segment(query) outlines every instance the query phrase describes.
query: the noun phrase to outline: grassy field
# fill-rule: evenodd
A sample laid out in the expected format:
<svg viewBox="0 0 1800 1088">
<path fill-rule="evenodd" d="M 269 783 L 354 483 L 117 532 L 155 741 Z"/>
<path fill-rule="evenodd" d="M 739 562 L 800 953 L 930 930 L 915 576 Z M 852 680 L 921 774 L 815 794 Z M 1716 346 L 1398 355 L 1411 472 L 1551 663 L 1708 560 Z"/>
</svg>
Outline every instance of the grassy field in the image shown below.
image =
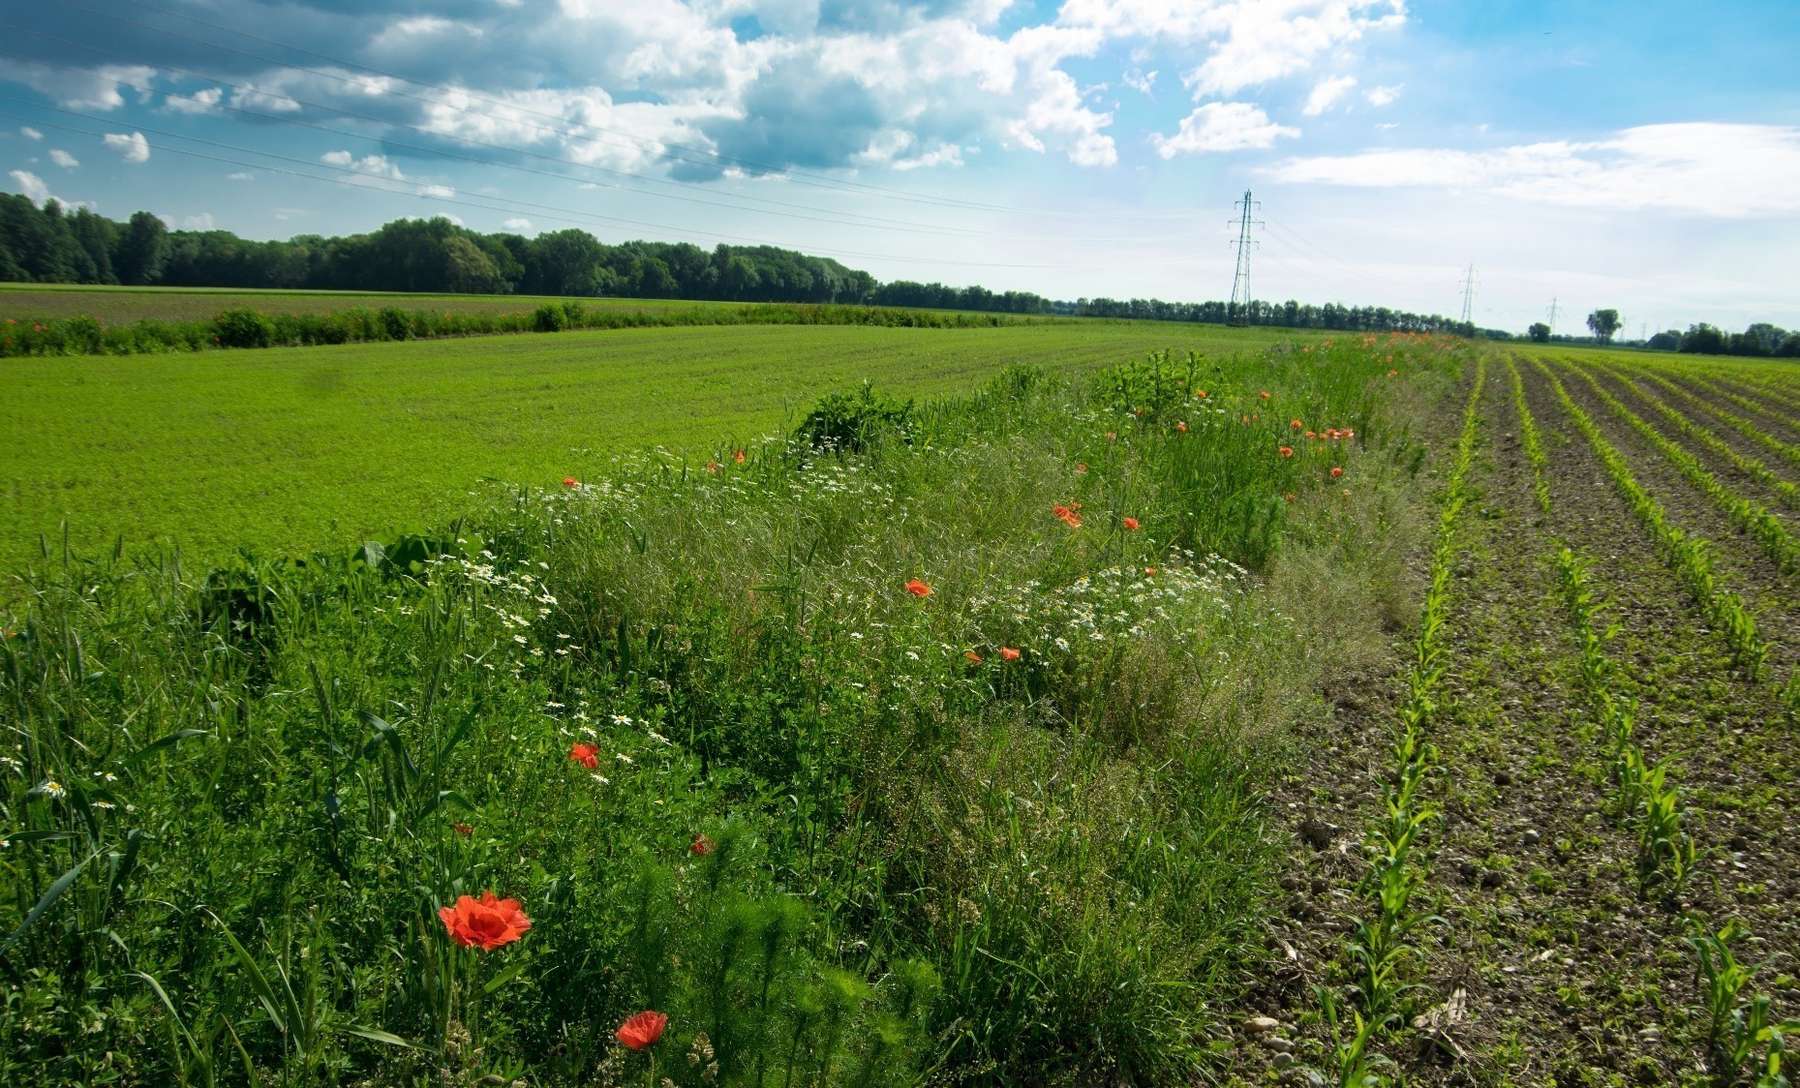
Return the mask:
<svg viewBox="0 0 1800 1088">
<path fill-rule="evenodd" d="M 160 366 L 63 359 L 28 374 L 33 417 L 83 409 L 16 445 L 92 464 L 92 526 L 188 518 L 223 542 L 288 528 L 318 534 L 340 492 L 364 494 L 387 528 L 435 485 L 462 523 L 433 553 L 237 565 L 209 576 L 149 560 L 53 563 L 21 579 L 0 623 L 0 859 L 0 1084 L 165 1084 L 674 1085 L 1189 1084 L 1260 1058 L 1225 1042 L 1280 957 L 1266 930 L 1286 874 L 1287 810 L 1265 799 L 1295 759 L 1294 726 L 1327 713 L 1319 688 L 1379 663 L 1414 594 L 1406 566 L 1443 453 L 1433 411 L 1472 349 L 1437 337 L 1280 341 L 1182 328 L 1209 357 L 1142 355 L 1175 329 L 1056 326 L 991 332 L 744 328 L 235 355 Z M 835 402 L 789 439 L 741 440 L 846 378 L 872 372 L 910 388 L 964 388 L 926 407 Z M 715 471 L 571 452 L 571 446 L 656 437 L 723 454 Z M 500 465 L 534 486 L 469 497 L 464 476 Z"/>
<path fill-rule="evenodd" d="M 554 296 L 392 293 L 373 292 L 140 287 L 0 283 L 0 317 L 21 320 L 91 316 L 110 326 L 148 318 L 164 320 L 203 320 L 235 307 L 245 307 L 266 313 L 327 313 L 357 307 L 500 313 L 528 312 L 545 303 L 576 301 L 587 307 L 651 311 L 737 304 L 670 300 L 610 298 L 567 299 Z"/>
<path fill-rule="evenodd" d="M 1783 363 L 1476 344 L 1439 337 L 1312 337 L 1122 324 L 952 330 L 824 327 L 683 328 L 140 359 L 33 359 L 14 364 L 3 438 L 27 459 L 13 523 L 71 515 L 79 541 L 173 533 L 205 558 L 177 569 L 152 553 L 27 565 L 19 532 L 1 625 L 0 875 L 0 1083 L 461 1085 L 1051 1085 L 1775 1085 L 1799 1022 L 1800 726 L 1800 367 Z M 863 375 L 930 404 L 825 398 Z"/>
<path fill-rule="evenodd" d="M 651 329 L 136 358 L 22 359 L 8 361 L 0 440 L 11 453 L 0 473 L 0 565 L 15 566 L 66 518 L 71 539 L 85 549 L 107 546 L 120 533 L 130 545 L 171 539 L 198 561 L 214 561 L 242 547 L 289 553 L 422 528 L 453 513 L 484 478 L 538 484 L 602 471 L 613 454 L 660 444 L 699 459 L 788 425 L 825 390 L 868 380 L 901 397 L 932 397 L 963 389 L 1011 363 L 1032 363 L 1056 370 L 1089 368 L 1169 346 L 1219 357 L 1255 352 L 1281 336 L 1277 332 L 1146 324 L 1072 324 L 998 329 L 937 330 L 837 327 L 776 327 Z"/>
</svg>

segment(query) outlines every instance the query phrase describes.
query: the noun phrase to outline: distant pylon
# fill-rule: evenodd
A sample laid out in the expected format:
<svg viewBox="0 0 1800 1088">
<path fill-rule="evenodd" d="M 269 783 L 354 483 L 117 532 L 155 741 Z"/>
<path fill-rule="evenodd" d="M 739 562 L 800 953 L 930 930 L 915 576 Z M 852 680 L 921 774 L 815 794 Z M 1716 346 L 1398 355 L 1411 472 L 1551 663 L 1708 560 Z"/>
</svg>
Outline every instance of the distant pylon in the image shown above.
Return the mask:
<svg viewBox="0 0 1800 1088">
<path fill-rule="evenodd" d="M 1475 280 L 1474 265 L 1469 264 L 1463 283 L 1463 294 L 1461 314 L 1461 322 L 1466 325 L 1472 323 L 1472 305 Z"/>
<path fill-rule="evenodd" d="M 1240 216 L 1235 222 L 1239 229 L 1238 237 L 1234 244 L 1237 250 L 1234 280 L 1227 316 L 1229 324 L 1247 325 L 1251 306 L 1250 251 L 1257 243 L 1250 238 L 1252 225 L 1264 225 L 1262 221 L 1252 219 L 1253 209 L 1260 207 L 1260 202 L 1254 201 L 1251 190 L 1246 189 L 1242 199 L 1233 206 L 1241 208 Z"/>
<path fill-rule="evenodd" d="M 1548 326 L 1550 330 L 1550 334 L 1553 336 L 1555 331 L 1558 306 L 1558 299 L 1554 295 L 1549 314 Z"/>
</svg>

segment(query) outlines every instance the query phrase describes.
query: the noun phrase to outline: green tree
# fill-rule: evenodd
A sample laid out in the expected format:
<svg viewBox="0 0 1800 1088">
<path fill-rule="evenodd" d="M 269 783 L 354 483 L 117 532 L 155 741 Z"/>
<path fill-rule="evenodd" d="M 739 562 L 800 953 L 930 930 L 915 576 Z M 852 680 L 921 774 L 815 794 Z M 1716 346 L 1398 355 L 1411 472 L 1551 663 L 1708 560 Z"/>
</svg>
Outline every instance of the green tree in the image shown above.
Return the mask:
<svg viewBox="0 0 1800 1088">
<path fill-rule="evenodd" d="M 1622 320 L 1617 309 L 1597 309 L 1587 316 L 1587 326 L 1601 343 L 1609 343 L 1622 324 Z"/>
<path fill-rule="evenodd" d="M 152 213 L 140 211 L 133 214 L 119 238 L 112 264 L 120 282 L 129 285 L 142 285 L 156 282 L 160 278 L 166 257 L 167 229 L 162 220 Z"/>
<path fill-rule="evenodd" d="M 1542 322 L 1535 322 L 1529 326 L 1528 331 L 1529 338 L 1534 342 L 1543 343 L 1549 340 L 1551 332 L 1550 326 Z"/>
</svg>

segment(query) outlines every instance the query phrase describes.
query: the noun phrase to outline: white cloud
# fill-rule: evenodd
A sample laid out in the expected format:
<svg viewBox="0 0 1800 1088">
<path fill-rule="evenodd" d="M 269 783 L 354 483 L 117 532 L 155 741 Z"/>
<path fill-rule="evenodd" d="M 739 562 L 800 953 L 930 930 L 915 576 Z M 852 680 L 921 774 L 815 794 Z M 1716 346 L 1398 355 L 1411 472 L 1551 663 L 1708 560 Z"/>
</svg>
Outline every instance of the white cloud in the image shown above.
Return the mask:
<svg viewBox="0 0 1800 1088">
<path fill-rule="evenodd" d="M 135 131 L 129 134 L 112 133 L 104 135 L 103 142 L 106 146 L 118 152 L 126 163 L 140 164 L 149 161 L 151 149 L 146 137 L 140 132 Z"/>
<path fill-rule="evenodd" d="M 418 194 L 422 196 L 445 199 L 453 198 L 456 193 L 455 187 L 439 184 L 425 184 L 418 187 Z"/>
<path fill-rule="evenodd" d="M 1153 92 L 1155 81 L 1159 73 L 1155 70 L 1146 72 L 1135 68 L 1124 72 L 1121 76 L 1121 81 L 1127 86 L 1149 97 Z"/>
<path fill-rule="evenodd" d="M 40 177 L 30 172 L 16 169 L 8 172 L 22 194 L 35 204 L 42 204 L 47 200 L 54 199 L 47 184 Z"/>
<path fill-rule="evenodd" d="M 226 175 L 226 179 L 235 182 L 246 182 L 253 181 L 256 176 L 252 173 L 244 171 L 240 171 Z"/>
<path fill-rule="evenodd" d="M 392 180 L 404 180 L 405 174 L 384 155 L 372 154 L 357 158 L 351 151 L 341 149 L 327 152 L 320 157 L 320 162 L 334 167 L 345 168 L 370 177 Z"/>
<path fill-rule="evenodd" d="M 42 132 L 29 126 L 22 126 L 19 131 L 29 140 L 38 141 L 42 140 L 43 136 Z"/>
<path fill-rule="evenodd" d="M 1402 85 L 1381 85 L 1370 88 L 1365 94 L 1366 100 L 1373 106 L 1380 108 L 1391 104 L 1399 98 Z"/>
<path fill-rule="evenodd" d="M 215 229 L 215 217 L 209 212 L 185 217 L 182 221 L 182 229 L 208 231 Z"/>
<path fill-rule="evenodd" d="M 1179 154 L 1203 152 L 1222 152 L 1270 148 L 1278 138 L 1300 136 L 1299 130 L 1271 122 L 1263 110 L 1250 103 L 1232 102 L 1214 102 L 1199 106 L 1183 119 L 1177 133 L 1172 136 L 1153 134 L 1151 140 L 1162 159 L 1170 159 Z"/>
<path fill-rule="evenodd" d="M 1800 127 L 1702 122 L 1649 125 L 1622 130 L 1603 140 L 1588 142 L 1555 141 L 1480 151 L 1440 148 L 1366 151 L 1352 155 L 1290 158 L 1266 170 L 1276 181 L 1367 187 L 1412 187 L 1483 191 L 1524 201 L 1625 211 L 1658 209 L 1693 215 L 1728 218 L 1773 217 L 1800 213 Z"/>
<path fill-rule="evenodd" d="M 65 150 L 53 148 L 49 151 L 48 156 L 55 165 L 67 169 L 73 169 L 79 167 L 79 161 L 71 154 Z"/>
<path fill-rule="evenodd" d="M 503 221 L 502 226 L 505 230 L 521 233 L 529 232 L 533 229 L 531 221 L 527 218 L 515 217 Z"/>
<path fill-rule="evenodd" d="M 165 96 L 164 103 L 166 107 L 180 113 L 197 115 L 217 112 L 223 95 L 223 90 L 217 87 L 203 88 L 189 96 L 173 95 Z"/>
<path fill-rule="evenodd" d="M 22 62 L 9 60 L 7 79 L 27 85 L 56 100 L 67 109 L 109 111 L 125 105 L 124 88 L 137 90 L 140 100 L 148 100 L 156 68 L 144 65 L 109 65 L 88 69 L 69 67 L 30 61 Z"/>
<path fill-rule="evenodd" d="M 1340 76 L 1325 79 L 1315 84 L 1307 99 L 1302 111 L 1305 116 L 1318 116 L 1322 114 L 1340 99 L 1356 85 L 1357 81 L 1354 76 Z"/>
</svg>

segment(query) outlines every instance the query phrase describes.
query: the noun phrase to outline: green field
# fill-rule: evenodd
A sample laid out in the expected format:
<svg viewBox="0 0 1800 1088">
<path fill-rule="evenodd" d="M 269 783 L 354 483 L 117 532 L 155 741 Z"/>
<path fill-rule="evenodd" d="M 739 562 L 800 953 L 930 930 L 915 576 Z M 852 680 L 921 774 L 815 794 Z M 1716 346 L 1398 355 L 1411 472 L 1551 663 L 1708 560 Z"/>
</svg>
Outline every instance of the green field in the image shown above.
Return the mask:
<svg viewBox="0 0 1800 1088">
<path fill-rule="evenodd" d="M 87 551 L 123 536 L 129 546 L 169 539 L 200 560 L 219 560 L 243 545 L 264 552 L 292 553 L 420 528 L 455 514 L 483 478 L 542 484 L 599 471 L 614 454 L 658 445 L 704 457 L 726 440 L 741 444 L 789 425 L 824 392 L 868 379 L 897 396 L 930 397 L 966 388 L 1009 363 L 1031 362 L 1055 369 L 1114 363 L 1164 346 L 1216 356 L 1253 351 L 1294 333 L 1274 330 L 1229 330 L 1185 325 L 1073 324 L 964 330 L 792 326 L 664 328 L 152 357 L 33 358 L 7 361 L 7 395 L 0 407 L 0 439 L 11 453 L 0 481 L 0 566 L 15 567 L 67 518 L 71 540 Z"/>
<path fill-rule="evenodd" d="M 20 320 L 90 316 L 109 326 L 145 319 L 174 320 L 208 320 L 227 308 L 248 307 L 264 313 L 312 314 L 334 312 L 359 307 L 377 309 L 384 307 L 466 313 L 500 313 L 527 312 L 546 302 L 576 301 L 586 307 L 649 311 L 740 305 L 689 300 L 584 297 L 572 300 L 556 296 L 393 293 L 344 291 L 284 290 L 249 290 L 226 288 L 182 288 L 0 283 L 0 317 Z"/>
</svg>

